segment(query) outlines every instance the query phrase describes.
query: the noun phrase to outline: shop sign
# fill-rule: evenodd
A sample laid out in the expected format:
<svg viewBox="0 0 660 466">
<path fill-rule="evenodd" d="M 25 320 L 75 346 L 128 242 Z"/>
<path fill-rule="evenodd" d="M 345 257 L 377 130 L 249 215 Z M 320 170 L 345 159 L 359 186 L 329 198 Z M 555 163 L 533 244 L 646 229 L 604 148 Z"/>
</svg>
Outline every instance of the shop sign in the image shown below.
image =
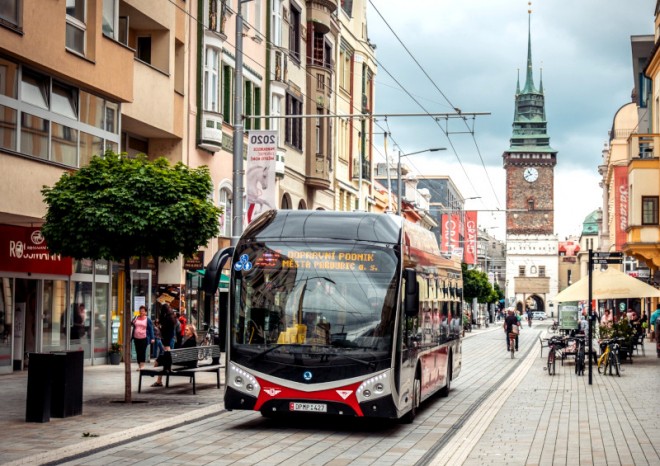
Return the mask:
<svg viewBox="0 0 660 466">
<path fill-rule="evenodd" d="M 66 275 L 72 275 L 72 259 L 53 254 L 49 251 L 44 237 L 38 227 L 24 227 L 8 225 L 0 225 L 0 270 L 12 272 Z"/>
<path fill-rule="evenodd" d="M 186 270 L 190 270 L 194 271 L 199 270 L 204 268 L 204 251 L 197 251 L 190 257 L 184 258 L 184 262 L 183 267 Z"/>
</svg>

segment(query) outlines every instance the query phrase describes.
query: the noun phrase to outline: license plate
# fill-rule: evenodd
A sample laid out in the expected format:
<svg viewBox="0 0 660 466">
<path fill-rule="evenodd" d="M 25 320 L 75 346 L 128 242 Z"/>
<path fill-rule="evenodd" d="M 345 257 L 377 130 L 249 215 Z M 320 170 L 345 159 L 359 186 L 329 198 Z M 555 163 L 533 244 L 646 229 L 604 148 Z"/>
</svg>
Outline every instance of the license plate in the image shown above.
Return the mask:
<svg viewBox="0 0 660 466">
<path fill-rule="evenodd" d="M 290 404 L 290 411 L 309 412 L 323 412 L 323 413 L 327 412 L 327 404 L 312 403 L 308 403 L 292 402 Z"/>
</svg>

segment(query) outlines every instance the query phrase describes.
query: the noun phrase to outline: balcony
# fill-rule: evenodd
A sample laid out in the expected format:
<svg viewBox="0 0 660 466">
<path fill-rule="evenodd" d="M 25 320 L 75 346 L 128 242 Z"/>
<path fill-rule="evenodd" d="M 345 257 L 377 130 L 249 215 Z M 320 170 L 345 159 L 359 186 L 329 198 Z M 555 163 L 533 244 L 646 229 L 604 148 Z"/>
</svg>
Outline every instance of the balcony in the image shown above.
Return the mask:
<svg viewBox="0 0 660 466">
<path fill-rule="evenodd" d="M 275 170 L 276 176 L 280 177 L 280 178 L 284 177 L 285 173 L 286 163 L 286 149 L 278 148 L 276 154 L 276 159 Z"/>
<path fill-rule="evenodd" d="M 202 116 L 201 135 L 201 140 L 198 146 L 211 152 L 219 152 L 222 148 L 222 131 L 223 119 L 222 114 L 206 111 L 204 111 Z"/>
<path fill-rule="evenodd" d="M 315 31 L 326 33 L 332 31 L 336 35 L 339 29 L 339 27 L 334 14 L 338 6 L 338 0 L 307 0 L 307 23 L 313 23 Z"/>
<path fill-rule="evenodd" d="M 325 155 L 317 154 L 311 157 L 311 163 L 308 164 L 308 172 L 305 183 L 309 188 L 318 189 L 330 189 L 331 186 L 329 161 Z"/>
<path fill-rule="evenodd" d="M 634 133 L 629 135 L 628 140 L 628 158 L 631 162 L 636 159 L 648 159 L 660 157 L 660 134 L 644 134 Z"/>
</svg>

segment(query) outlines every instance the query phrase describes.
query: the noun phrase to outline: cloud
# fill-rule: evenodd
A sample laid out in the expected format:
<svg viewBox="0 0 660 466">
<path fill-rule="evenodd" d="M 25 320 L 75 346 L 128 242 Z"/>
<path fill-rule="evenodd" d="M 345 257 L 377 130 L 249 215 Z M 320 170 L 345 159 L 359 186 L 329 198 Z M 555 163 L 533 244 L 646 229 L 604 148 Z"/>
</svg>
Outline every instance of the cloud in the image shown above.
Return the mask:
<svg viewBox="0 0 660 466">
<path fill-rule="evenodd" d="M 460 120 L 434 122 L 430 117 L 391 118 L 378 124 L 389 129 L 404 153 L 437 146 L 449 147 L 446 153 L 415 156 L 412 165 L 425 173 L 450 175 L 465 197 L 481 196 L 478 207 L 486 210 L 505 209 L 505 174 L 502 164 L 502 153 L 508 148 L 512 130 L 516 81 L 520 68 L 520 82 L 524 85 L 527 54 L 528 24 L 527 2 L 508 0 L 471 0 L 462 2 L 447 0 L 420 0 L 404 3 L 393 0 L 371 0 L 368 9 L 369 40 L 377 44 L 376 113 L 451 112 L 455 106 L 466 112 L 489 112 L 474 121 L 474 140 Z M 629 101 L 634 83 L 630 36 L 653 33 L 655 0 L 553 0 L 533 2 L 531 21 L 534 83 L 539 87 L 542 68 L 548 130 L 552 147 L 558 151 L 558 163 L 555 172 L 555 229 L 561 237 L 579 234 L 584 217 L 603 204 L 597 168 L 602 162 L 601 153 L 616 111 Z M 372 3 L 431 77 L 443 96 L 421 71 L 374 9 Z M 396 85 L 395 78 L 421 103 L 421 107 Z M 581 196 L 576 199 L 568 187 L 580 187 Z"/>
</svg>

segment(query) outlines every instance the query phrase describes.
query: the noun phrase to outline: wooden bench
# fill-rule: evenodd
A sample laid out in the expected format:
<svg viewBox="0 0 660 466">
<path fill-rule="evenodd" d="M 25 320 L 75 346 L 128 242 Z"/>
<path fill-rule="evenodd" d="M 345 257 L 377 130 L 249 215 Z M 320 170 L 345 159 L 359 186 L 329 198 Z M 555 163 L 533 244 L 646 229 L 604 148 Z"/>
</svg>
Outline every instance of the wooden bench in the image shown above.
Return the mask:
<svg viewBox="0 0 660 466">
<path fill-rule="evenodd" d="M 142 376 L 164 376 L 166 379 L 165 387 L 169 387 L 169 381 L 170 377 L 179 376 L 189 377 L 193 387 L 193 394 L 196 394 L 196 386 L 195 375 L 199 372 L 212 372 L 216 373 L 217 381 L 217 388 L 220 388 L 220 372 L 225 366 L 220 361 L 221 352 L 219 346 L 215 345 L 209 346 L 201 346 L 186 348 L 173 349 L 164 353 L 164 357 L 165 361 L 162 367 L 156 367 L 152 369 L 141 369 L 139 378 L 138 393 L 141 392 Z"/>
</svg>

